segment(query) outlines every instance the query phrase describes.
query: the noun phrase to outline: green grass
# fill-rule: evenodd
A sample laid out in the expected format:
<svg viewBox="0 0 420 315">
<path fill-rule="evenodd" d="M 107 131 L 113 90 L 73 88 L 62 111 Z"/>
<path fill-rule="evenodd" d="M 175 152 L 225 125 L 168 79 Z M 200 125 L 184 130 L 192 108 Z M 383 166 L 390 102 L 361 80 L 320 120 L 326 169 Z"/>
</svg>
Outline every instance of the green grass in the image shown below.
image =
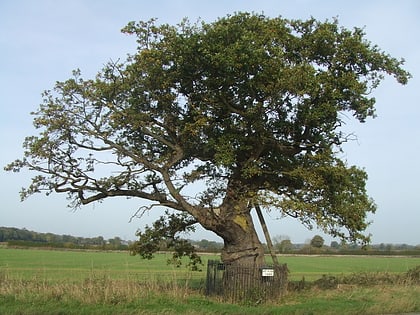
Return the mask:
<svg viewBox="0 0 420 315">
<path fill-rule="evenodd" d="M 408 284 L 362 286 L 352 285 L 341 285 L 336 290 L 322 290 L 316 287 L 297 292 L 290 292 L 280 300 L 258 305 L 251 301 L 241 305 L 225 303 L 216 297 L 208 298 L 204 296 L 202 288 L 206 276 L 205 272 L 190 272 L 185 268 L 176 268 L 165 263 L 171 255 L 160 254 L 153 260 L 143 260 L 138 257 L 129 256 L 127 252 L 111 252 L 8 249 L 0 247 L 0 314 L 372 314 L 420 312 L 420 286 Z M 356 273 L 372 273 L 383 272 L 395 274 L 403 273 L 420 264 L 420 258 L 410 257 L 288 256 L 279 258 L 282 263 L 287 263 L 291 272 L 290 279 L 299 281 L 303 276 L 308 281 L 319 279 L 324 274 L 341 276 Z M 203 256 L 205 262 L 209 259 L 216 259 L 217 255 Z"/>
<path fill-rule="evenodd" d="M 0 270 L 7 271 L 11 277 L 28 279 L 35 276 L 50 280 L 65 280 L 70 279 L 76 281 L 83 280 L 94 272 L 98 274 L 105 273 L 114 279 L 124 279 L 128 277 L 148 278 L 152 275 L 156 277 L 175 276 L 199 279 L 205 277 L 205 272 L 189 272 L 183 267 L 179 268 L 166 264 L 171 254 L 158 254 L 153 260 L 144 260 L 136 256 L 131 256 L 126 252 L 75 251 L 10 249 L 0 248 Z M 290 273 L 290 280 L 299 280 L 303 277 L 310 281 L 318 279 L 324 274 L 333 275 L 342 275 L 360 272 L 377 272 L 402 273 L 420 264 L 420 257 L 408 257 L 349 256 L 283 256 L 279 258 L 281 263 L 287 263 Z M 210 259 L 217 259 L 218 255 L 202 255 L 204 265 Z"/>
<path fill-rule="evenodd" d="M 400 273 L 406 272 L 410 269 L 420 265 L 420 257 L 399 257 L 389 256 L 385 257 L 371 256 L 287 256 L 285 257 L 280 257 L 280 261 L 287 264 L 290 271 L 290 280 L 297 280 L 303 277 L 310 281 L 318 279 L 323 275 L 345 275 L 353 273 L 368 272 L 377 272 Z"/>
<path fill-rule="evenodd" d="M 49 281 L 65 280 L 80 281 L 85 279 L 93 273 L 98 274 L 106 274 L 114 279 L 124 279 L 128 277 L 134 277 L 138 279 L 154 277 L 178 276 L 199 278 L 203 277 L 203 273 L 195 273 L 189 272 L 184 268 L 178 268 L 167 264 L 167 260 L 172 256 L 169 254 L 158 254 L 153 260 L 145 260 L 141 259 L 137 256 L 131 256 L 126 252 L 77 251 L 45 250 L 23 249 L 8 249 L 0 248 L 0 270 L 6 271 L 12 277 L 17 279 L 22 278 L 26 279 L 36 277 L 40 277 Z"/>
</svg>

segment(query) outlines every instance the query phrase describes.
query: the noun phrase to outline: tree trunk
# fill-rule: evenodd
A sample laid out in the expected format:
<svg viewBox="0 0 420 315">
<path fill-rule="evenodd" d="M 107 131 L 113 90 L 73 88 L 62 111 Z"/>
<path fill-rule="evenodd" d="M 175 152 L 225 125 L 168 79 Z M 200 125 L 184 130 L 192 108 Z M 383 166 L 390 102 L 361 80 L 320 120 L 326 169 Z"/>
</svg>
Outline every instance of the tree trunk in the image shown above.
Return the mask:
<svg viewBox="0 0 420 315">
<path fill-rule="evenodd" d="M 251 207 L 240 201 L 235 202 L 230 202 L 228 207 L 218 209 L 212 219 L 207 222 L 211 221 L 211 225 L 205 226 L 220 236 L 224 241 L 224 247 L 222 251 L 221 257 L 223 264 L 221 269 L 212 269 L 210 273 L 214 276 L 206 280 L 212 283 L 211 286 L 219 288 L 218 294 L 222 295 L 225 299 L 233 301 L 254 300 L 259 303 L 263 299 L 279 297 L 284 291 L 287 278 L 287 268 L 284 266 L 278 266 L 274 268 L 265 268 L 264 252 L 264 248 L 257 235 L 251 214 Z M 222 274 L 220 283 L 216 284 L 218 278 L 216 273 Z M 262 272 L 274 270 L 274 274 Z"/>
<path fill-rule="evenodd" d="M 249 209 L 245 207 L 244 211 L 239 212 L 235 211 L 227 216 L 218 227 L 216 233 L 223 238 L 224 244 L 221 257 L 223 263 L 235 266 L 261 266 L 264 262 L 264 249 L 258 237 Z"/>
</svg>

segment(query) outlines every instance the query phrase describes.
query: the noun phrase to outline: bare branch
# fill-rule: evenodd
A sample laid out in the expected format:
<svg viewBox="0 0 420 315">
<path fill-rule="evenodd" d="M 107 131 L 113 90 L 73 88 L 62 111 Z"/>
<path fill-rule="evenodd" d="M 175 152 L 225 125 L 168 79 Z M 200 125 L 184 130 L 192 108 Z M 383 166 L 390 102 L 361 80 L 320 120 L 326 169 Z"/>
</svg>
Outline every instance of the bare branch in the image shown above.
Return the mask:
<svg viewBox="0 0 420 315">
<path fill-rule="evenodd" d="M 131 217 L 129 220 L 129 223 L 131 223 L 134 218 L 136 218 L 141 219 L 145 213 L 150 211 L 155 207 L 161 207 L 163 206 L 159 203 L 155 204 L 153 204 L 145 206 L 143 206 L 139 207 L 136 211 Z"/>
</svg>

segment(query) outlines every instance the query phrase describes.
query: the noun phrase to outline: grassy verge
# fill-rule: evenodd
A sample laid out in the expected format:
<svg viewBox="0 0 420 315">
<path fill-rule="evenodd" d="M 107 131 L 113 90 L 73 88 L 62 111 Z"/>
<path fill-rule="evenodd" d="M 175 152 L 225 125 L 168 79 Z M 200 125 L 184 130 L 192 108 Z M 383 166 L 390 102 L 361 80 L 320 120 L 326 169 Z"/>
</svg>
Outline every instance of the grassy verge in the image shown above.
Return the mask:
<svg viewBox="0 0 420 315">
<path fill-rule="evenodd" d="M 207 298 L 198 290 L 193 290 L 187 285 L 181 285 L 177 282 L 171 281 L 150 281 L 142 283 L 133 281 L 91 277 L 82 283 L 61 283 L 49 284 L 41 280 L 22 281 L 7 279 L 7 275 L 2 281 L 0 292 L 0 314 L 374 314 L 420 312 L 420 286 L 408 284 L 378 285 L 364 287 L 353 285 L 341 285 L 337 288 L 324 290 L 315 286 L 301 291 L 291 291 L 279 300 L 261 305 L 246 303 L 241 305 L 224 303 L 216 298 Z"/>
</svg>

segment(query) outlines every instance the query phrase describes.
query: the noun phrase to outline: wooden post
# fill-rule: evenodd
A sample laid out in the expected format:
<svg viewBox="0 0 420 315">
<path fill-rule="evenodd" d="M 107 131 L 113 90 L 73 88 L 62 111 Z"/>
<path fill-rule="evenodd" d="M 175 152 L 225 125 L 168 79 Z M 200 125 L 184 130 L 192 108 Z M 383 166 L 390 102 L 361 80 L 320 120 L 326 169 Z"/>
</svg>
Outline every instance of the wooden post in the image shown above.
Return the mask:
<svg viewBox="0 0 420 315">
<path fill-rule="evenodd" d="M 280 265 L 278 261 L 277 256 L 275 255 L 273 246 L 269 232 L 259 204 L 254 204 L 258 217 L 262 227 L 269 251 L 273 261 L 274 266 L 279 267 Z"/>
</svg>

